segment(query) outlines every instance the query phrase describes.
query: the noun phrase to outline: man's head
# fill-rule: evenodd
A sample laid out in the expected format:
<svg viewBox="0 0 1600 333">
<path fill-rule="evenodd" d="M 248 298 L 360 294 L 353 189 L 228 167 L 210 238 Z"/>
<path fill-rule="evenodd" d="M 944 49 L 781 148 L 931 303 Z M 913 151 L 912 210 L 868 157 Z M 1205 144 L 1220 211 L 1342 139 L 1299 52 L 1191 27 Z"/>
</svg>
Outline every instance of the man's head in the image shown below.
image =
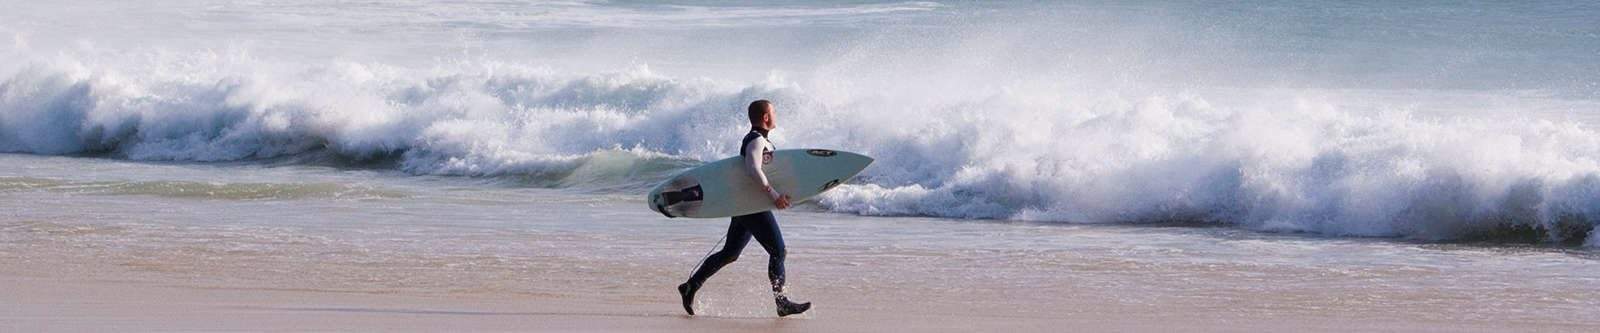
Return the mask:
<svg viewBox="0 0 1600 333">
<path fill-rule="evenodd" d="M 775 122 L 775 111 L 770 101 L 762 99 L 754 101 L 748 106 L 747 115 L 752 127 L 764 130 L 770 130 L 776 127 Z"/>
</svg>

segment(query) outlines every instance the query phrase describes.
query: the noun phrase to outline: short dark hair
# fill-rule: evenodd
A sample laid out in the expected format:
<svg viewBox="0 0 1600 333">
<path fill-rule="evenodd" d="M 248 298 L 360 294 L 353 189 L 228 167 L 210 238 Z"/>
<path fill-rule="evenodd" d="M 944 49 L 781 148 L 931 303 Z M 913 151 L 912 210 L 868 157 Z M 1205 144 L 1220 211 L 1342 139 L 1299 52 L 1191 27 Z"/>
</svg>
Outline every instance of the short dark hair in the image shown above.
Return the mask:
<svg viewBox="0 0 1600 333">
<path fill-rule="evenodd" d="M 750 103 L 747 110 L 747 115 L 750 122 L 753 125 L 760 123 L 762 119 L 762 117 L 770 107 L 771 103 L 769 100 L 761 99 Z"/>
</svg>

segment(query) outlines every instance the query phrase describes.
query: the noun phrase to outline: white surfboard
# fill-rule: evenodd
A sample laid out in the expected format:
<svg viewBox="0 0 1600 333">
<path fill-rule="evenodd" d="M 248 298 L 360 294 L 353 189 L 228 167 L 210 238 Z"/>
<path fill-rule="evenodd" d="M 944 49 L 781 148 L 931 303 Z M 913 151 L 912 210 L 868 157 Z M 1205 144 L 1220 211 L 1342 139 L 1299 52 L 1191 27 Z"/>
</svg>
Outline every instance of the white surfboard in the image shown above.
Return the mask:
<svg viewBox="0 0 1600 333">
<path fill-rule="evenodd" d="M 651 209 L 668 217 L 712 218 L 736 216 L 776 209 L 770 198 L 744 168 L 741 156 L 735 156 L 690 169 L 669 179 L 651 191 L 646 197 Z M 872 158 L 855 153 L 822 149 L 787 149 L 774 151 L 771 159 L 765 160 L 762 168 L 775 191 L 790 196 L 791 204 L 797 204 L 841 184 L 856 175 L 873 162 Z"/>
</svg>

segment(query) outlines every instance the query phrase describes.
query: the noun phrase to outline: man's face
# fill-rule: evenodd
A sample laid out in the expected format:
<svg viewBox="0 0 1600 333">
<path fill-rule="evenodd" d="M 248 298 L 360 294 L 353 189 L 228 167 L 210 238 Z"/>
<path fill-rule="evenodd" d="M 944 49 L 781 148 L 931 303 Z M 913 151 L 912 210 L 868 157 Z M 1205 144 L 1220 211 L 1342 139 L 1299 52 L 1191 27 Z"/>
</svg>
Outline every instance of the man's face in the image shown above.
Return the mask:
<svg viewBox="0 0 1600 333">
<path fill-rule="evenodd" d="M 776 117 L 775 108 L 769 104 L 767 105 L 765 114 L 763 117 L 763 123 L 762 125 L 764 129 L 769 130 L 776 128 L 776 124 L 775 119 Z"/>
</svg>

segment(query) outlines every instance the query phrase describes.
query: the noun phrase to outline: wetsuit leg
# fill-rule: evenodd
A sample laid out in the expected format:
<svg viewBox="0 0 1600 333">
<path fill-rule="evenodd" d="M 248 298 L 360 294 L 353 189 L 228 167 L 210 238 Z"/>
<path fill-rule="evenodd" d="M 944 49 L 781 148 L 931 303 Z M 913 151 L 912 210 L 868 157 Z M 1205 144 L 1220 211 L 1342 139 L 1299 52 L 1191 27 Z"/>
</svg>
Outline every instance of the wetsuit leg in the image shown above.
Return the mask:
<svg viewBox="0 0 1600 333">
<path fill-rule="evenodd" d="M 769 264 L 768 271 L 773 291 L 779 293 L 783 292 L 785 273 L 784 265 L 786 254 L 786 248 L 777 222 L 774 215 L 770 211 L 747 215 L 748 219 L 744 220 L 745 228 L 763 247 L 769 255 Z"/>
<path fill-rule="evenodd" d="M 692 275 L 688 282 L 692 289 L 697 289 L 710 277 L 723 267 L 735 261 L 739 256 L 751 237 L 751 233 L 741 221 L 741 217 L 733 217 L 728 229 L 724 246 L 721 250 L 707 257 L 696 272 Z"/>
</svg>

